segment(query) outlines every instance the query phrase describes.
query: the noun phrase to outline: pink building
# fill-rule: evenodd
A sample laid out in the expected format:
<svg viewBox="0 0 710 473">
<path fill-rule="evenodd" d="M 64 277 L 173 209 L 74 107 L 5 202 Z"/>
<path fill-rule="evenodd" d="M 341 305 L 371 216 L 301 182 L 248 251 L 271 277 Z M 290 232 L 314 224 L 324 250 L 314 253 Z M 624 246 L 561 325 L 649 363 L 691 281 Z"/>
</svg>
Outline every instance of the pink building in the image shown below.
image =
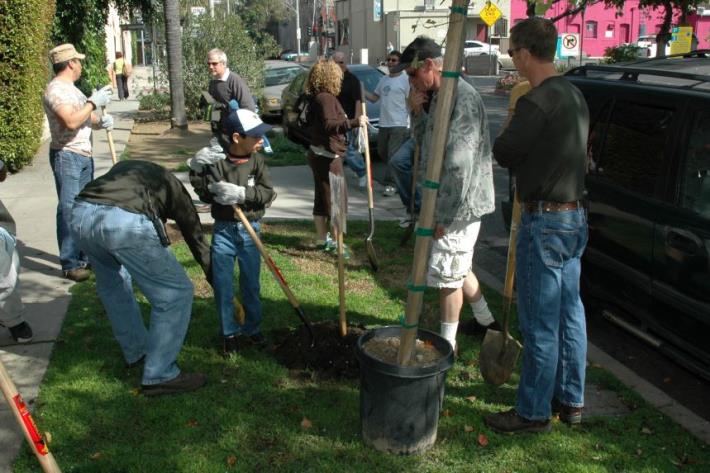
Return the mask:
<svg viewBox="0 0 710 473">
<path fill-rule="evenodd" d="M 603 2 L 596 3 L 586 8 L 584 13 L 566 17 L 555 23 L 559 33 L 578 33 L 582 32 L 581 43 L 582 50 L 589 56 L 595 57 L 602 56 L 606 48 L 636 41 L 640 35 L 656 34 L 659 30 L 663 21 L 663 9 L 653 10 L 649 8 L 638 9 L 638 0 L 627 0 L 622 10 L 606 8 Z M 701 10 L 698 14 L 689 15 L 689 23 L 693 28 L 699 42 L 698 48 L 709 48 L 708 36 L 710 35 L 710 16 L 705 16 Z M 511 26 L 527 17 L 526 12 L 527 4 L 525 0 L 511 0 Z M 547 18 L 555 17 L 564 12 L 569 4 L 565 1 L 558 1 L 545 13 Z M 672 22 L 676 23 L 680 14 L 676 13 Z"/>
</svg>

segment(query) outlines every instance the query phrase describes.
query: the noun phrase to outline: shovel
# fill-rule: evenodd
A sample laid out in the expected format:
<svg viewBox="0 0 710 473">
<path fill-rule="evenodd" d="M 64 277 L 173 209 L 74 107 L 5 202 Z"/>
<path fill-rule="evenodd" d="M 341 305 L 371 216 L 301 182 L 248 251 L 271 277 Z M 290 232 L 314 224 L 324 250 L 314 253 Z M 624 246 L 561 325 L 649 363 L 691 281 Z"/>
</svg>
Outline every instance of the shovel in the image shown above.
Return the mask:
<svg viewBox="0 0 710 473">
<path fill-rule="evenodd" d="M 484 338 L 479 357 L 479 367 L 484 381 L 497 387 L 508 381 L 511 375 L 521 351 L 522 346 L 519 342 L 509 335 L 509 315 L 511 306 L 515 272 L 515 266 L 516 254 L 515 249 L 518 229 L 521 216 L 521 206 L 516 192 L 514 199 L 511 220 L 511 224 L 505 282 L 503 294 L 504 298 L 503 315 L 503 332 L 488 329 Z"/>
<path fill-rule="evenodd" d="M 347 324 L 346 314 L 345 291 L 344 246 L 343 235 L 346 231 L 347 203 L 347 195 L 345 179 L 343 175 L 337 175 L 330 172 L 329 177 L 331 196 L 331 221 L 337 240 L 338 268 L 339 308 L 339 332 L 342 338 L 347 335 Z"/>
<path fill-rule="evenodd" d="M 366 239 L 366 244 L 368 259 L 373 271 L 377 271 L 379 267 L 378 259 L 374 248 L 373 239 L 375 226 L 374 213 L 374 204 L 372 184 L 371 155 L 370 157 L 369 139 L 367 125 L 362 126 L 362 132 L 364 136 L 365 150 L 365 159 L 367 186 L 369 225 L 369 234 Z M 366 105 L 366 99 L 363 91 L 361 99 L 362 114 L 367 116 Z"/>
<path fill-rule="evenodd" d="M 111 156 L 112 160 L 112 165 L 115 165 L 117 162 L 117 158 L 116 154 L 114 141 L 113 139 L 111 130 L 107 129 L 106 130 L 108 143 Z M 102 107 L 102 114 L 106 113 L 105 112 L 105 107 Z"/>
</svg>

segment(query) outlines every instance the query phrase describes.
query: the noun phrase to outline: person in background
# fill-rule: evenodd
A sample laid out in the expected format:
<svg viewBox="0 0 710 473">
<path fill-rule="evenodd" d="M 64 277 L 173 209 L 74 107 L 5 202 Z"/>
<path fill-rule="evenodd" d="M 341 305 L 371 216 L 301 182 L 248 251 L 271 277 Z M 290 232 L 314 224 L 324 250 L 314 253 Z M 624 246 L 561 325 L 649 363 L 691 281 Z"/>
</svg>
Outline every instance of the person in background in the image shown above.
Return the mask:
<svg viewBox="0 0 710 473">
<path fill-rule="evenodd" d="M 230 113 L 230 101 L 235 100 L 239 108 L 245 108 L 255 112 L 256 106 L 251 91 L 243 78 L 233 71 L 228 68 L 228 58 L 224 51 L 216 48 L 209 51 L 207 57 L 207 64 L 212 77 L 208 86 L 208 92 L 215 100 L 224 105 L 221 116 L 220 123 L 213 124 L 213 134 L 218 137 L 222 136 L 223 122 Z M 229 143 L 220 143 L 223 147 L 229 145 Z"/>
<path fill-rule="evenodd" d="M 512 28 L 510 54 L 517 70 L 529 80 L 532 90 L 518 99 L 512 119 L 495 143 L 493 150 L 495 158 L 501 166 L 511 169 L 516 179 L 516 188 L 521 202 L 522 214 L 516 245 L 516 281 L 518 317 L 524 343 L 522 369 L 515 408 L 487 416 L 484 422 L 493 430 L 505 433 L 546 432 L 551 429 L 550 420 L 553 408 L 559 409 L 560 421 L 569 424 L 581 423 L 584 395 L 587 344 L 585 313 L 580 294 L 581 257 L 587 243 L 587 227 L 585 211 L 581 203 L 587 164 L 587 143 L 589 128 L 589 112 L 584 97 L 578 89 L 556 71 L 554 60 L 558 33 L 552 21 L 537 17 L 524 20 Z"/>
<path fill-rule="evenodd" d="M 73 45 L 68 43 L 57 46 L 50 51 L 50 58 L 55 76 L 46 87 L 43 98 L 43 104 L 49 125 L 51 136 L 49 155 L 58 197 L 56 221 L 60 263 L 64 277 L 76 282 L 84 281 L 89 278 L 88 261 L 85 255 L 78 246 L 69 231 L 69 224 L 75 197 L 93 177 L 94 167 L 92 156 L 92 126 L 111 130 L 113 126 L 113 117 L 108 114 L 99 115 L 97 110 L 109 104 L 112 94 L 111 85 L 94 92 L 88 99 L 74 84 L 82 74 L 84 54 L 78 53 Z"/>
<path fill-rule="evenodd" d="M 434 235 L 428 266 L 427 284 L 439 290 L 441 334 L 456 349 L 456 337 L 463 301 L 469 302 L 481 331 L 500 328 L 491 313 L 472 268 L 474 251 L 483 216 L 493 212 L 495 207 L 491 150 L 487 117 L 483 101 L 477 91 L 462 78 L 458 78 L 445 151 L 436 203 Z M 403 52 L 398 70 L 405 70 L 411 81 L 410 103 L 413 117 L 414 138 L 420 143 L 421 169 L 426 169 L 434 128 L 434 113 L 442 81 L 443 59 L 440 47 L 430 38 L 420 35 Z M 424 105 L 431 102 L 427 113 Z"/>
<path fill-rule="evenodd" d="M 400 189 L 406 184 L 397 179 L 393 179 L 391 161 L 394 153 L 398 151 L 410 135 L 409 124 L 409 112 L 407 104 L 407 99 L 410 90 L 409 79 L 401 70 L 394 72 L 399 64 L 401 54 L 398 50 L 388 53 L 387 64 L 390 73 L 380 79 L 373 93 L 365 92 L 366 98 L 372 102 L 381 101 L 378 140 L 377 147 L 378 153 L 385 163 L 386 167 L 383 183 L 385 187 L 383 196 L 392 196 L 395 192 L 395 183 Z M 411 187 L 411 183 L 407 181 L 406 186 Z M 404 205 L 408 208 L 408 202 Z M 409 159 L 411 164 L 411 153 Z M 410 190 L 407 194 L 412 194 Z"/>
<path fill-rule="evenodd" d="M 114 88 L 117 88 L 118 92 L 119 100 L 124 100 L 129 98 L 128 79 L 131 72 L 131 65 L 124 57 L 123 52 L 116 52 L 116 58 L 109 68 Z"/>
<path fill-rule="evenodd" d="M 18 343 L 26 343 L 32 340 L 33 334 L 31 327 L 23 318 L 24 307 L 22 303 L 19 279 L 20 263 L 17 250 L 16 227 L 15 222 L 4 204 L 0 200 L 0 325 L 8 329 L 13 340 Z M 0 182 L 4 182 L 7 176 L 7 169 L 4 162 L 0 160 Z"/>
<path fill-rule="evenodd" d="M 340 51 L 336 51 L 332 56 L 332 60 L 339 66 L 343 74 L 339 93 L 337 97 L 348 119 L 357 119 L 362 113 L 362 87 L 358 78 L 348 70 L 344 53 Z M 345 162 L 358 177 L 358 187 L 363 190 L 366 186 L 366 169 L 363 155 L 357 150 L 358 136 L 359 131 L 356 126 L 352 131 L 347 132 L 351 135 L 346 139 L 347 146 L 345 156 Z"/>
<path fill-rule="evenodd" d="M 191 252 L 211 283 L 211 275 L 209 247 L 190 196 L 178 178 L 161 166 L 146 161 L 128 160 L 118 162 L 104 175 L 88 183 L 77 197 L 73 209 L 70 229 L 76 242 L 87 254 L 95 272 L 97 292 L 112 326 L 114 335 L 122 350 L 127 368 L 134 368 L 143 362 L 142 391 L 146 397 L 193 391 L 206 383 L 205 374 L 181 372 L 176 361 L 185 339 L 191 315 L 194 287 L 182 266 L 168 247 L 170 243 L 164 224 L 168 218 L 175 220 Z M 133 288 L 134 282 L 151 305 L 150 322 L 147 330 Z"/>
<path fill-rule="evenodd" d="M 261 331 L 262 307 L 260 296 L 260 268 L 261 258 L 258 248 L 240 219 L 235 215 L 234 204 L 239 206 L 257 234 L 260 230 L 260 219 L 276 197 L 263 156 L 256 152 L 263 144 L 263 135 L 273 127 L 263 123 L 256 113 L 247 109 L 239 109 L 231 112 L 224 122 L 224 137 L 221 141 L 230 144 L 220 153 L 200 153 L 190 160 L 190 181 L 201 200 L 211 204 L 211 214 L 215 221 L 211 249 L 213 284 L 223 339 L 223 355 L 227 356 L 247 344 L 263 345 L 266 341 Z M 234 272 L 235 258 L 238 262 L 240 291 L 245 312 L 245 324 L 238 324 L 234 318 Z M 217 175 L 221 180 L 215 183 Z"/>
<path fill-rule="evenodd" d="M 343 174 L 343 158 L 347 150 L 346 135 L 358 127 L 367 125 L 367 117 L 363 115 L 349 119 L 338 98 L 344 73 L 337 63 L 331 60 L 321 60 L 312 67 L 307 79 L 305 90 L 309 97 L 310 103 L 307 119 L 311 145 L 307 157 L 314 179 L 314 200 L 313 213 L 316 232 L 316 244 L 327 252 L 334 252 L 338 246 L 330 237 L 328 230 L 328 223 L 331 205 L 329 171 L 338 176 Z"/>
</svg>

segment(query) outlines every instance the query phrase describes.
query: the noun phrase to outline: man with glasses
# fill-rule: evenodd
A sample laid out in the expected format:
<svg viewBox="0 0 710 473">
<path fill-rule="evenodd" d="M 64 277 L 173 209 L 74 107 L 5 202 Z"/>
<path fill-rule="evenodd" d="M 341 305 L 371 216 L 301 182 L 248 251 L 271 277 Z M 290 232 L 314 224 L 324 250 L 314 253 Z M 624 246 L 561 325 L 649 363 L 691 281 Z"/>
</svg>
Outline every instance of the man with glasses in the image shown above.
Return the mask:
<svg viewBox="0 0 710 473">
<path fill-rule="evenodd" d="M 208 52 L 207 62 L 212 78 L 209 84 L 208 89 L 209 94 L 216 100 L 225 106 L 219 125 L 213 123 L 213 132 L 217 136 L 221 136 L 221 122 L 228 116 L 230 111 L 229 104 L 230 100 L 236 100 L 240 108 L 246 108 L 252 111 L 256 111 L 256 106 L 253 97 L 247 84 L 238 74 L 232 71 L 227 67 L 228 61 L 226 54 L 220 49 L 215 48 Z M 219 126 L 219 130 L 214 128 Z"/>
<path fill-rule="evenodd" d="M 480 228 L 482 216 L 493 212 L 495 207 L 490 139 L 486 112 L 481 97 L 471 85 L 459 77 L 456 81 L 456 90 L 436 204 L 434 238 L 428 264 L 427 286 L 439 288 L 441 334 L 456 350 L 456 334 L 464 300 L 470 303 L 480 332 L 485 332 L 488 328 L 499 329 L 481 292 L 478 281 L 472 270 L 474 248 Z M 434 127 L 434 115 L 442 80 L 443 60 L 440 47 L 430 38 L 419 36 L 406 48 L 395 71 L 406 71 L 410 79 L 411 88 L 409 104 L 412 110 L 413 137 L 420 143 L 421 169 L 426 169 Z M 423 107 L 430 99 L 429 114 Z"/>
<path fill-rule="evenodd" d="M 411 189 L 408 193 L 405 188 L 411 188 L 411 182 L 404 182 L 400 179 L 393 180 L 391 168 L 393 155 L 409 137 L 409 112 L 406 101 L 410 90 L 408 76 L 401 71 L 396 69 L 399 64 L 401 55 L 400 51 L 393 51 L 388 54 L 387 63 L 390 74 L 380 79 L 373 93 L 365 92 L 366 98 L 372 102 L 376 102 L 381 99 L 378 141 L 378 153 L 387 165 L 383 182 L 385 186 L 383 196 L 392 196 L 395 191 L 393 184 L 397 183 L 397 190 L 407 195 L 411 194 Z M 399 157 L 411 163 L 411 151 L 408 156 Z M 404 205 L 409 209 L 409 199 L 402 198 Z"/>
<path fill-rule="evenodd" d="M 349 119 L 359 118 L 362 113 L 361 107 L 362 95 L 361 83 L 357 77 L 348 70 L 345 60 L 345 54 L 340 51 L 336 51 L 332 57 L 333 61 L 340 67 L 343 72 L 343 77 L 341 91 L 337 98 Z M 366 170 L 363 155 L 358 151 L 357 147 L 359 128 L 355 128 L 350 133 L 345 159 L 346 164 L 355 172 L 358 177 L 358 187 L 363 190 L 366 185 Z"/>
<path fill-rule="evenodd" d="M 88 98 L 73 84 L 81 77 L 85 55 L 78 53 L 72 44 L 67 43 L 57 46 L 50 51 L 50 58 L 55 76 L 46 87 L 43 98 L 43 104 L 47 117 L 51 134 L 50 153 L 50 160 L 58 196 L 56 220 L 60 262 L 64 277 L 76 282 L 84 281 L 89 278 L 88 260 L 68 230 L 75 198 L 85 185 L 93 179 L 94 167 L 92 156 L 92 127 L 108 129 L 113 127 L 113 117 L 107 114 L 99 115 L 96 111 L 110 102 L 112 92 L 110 84 L 95 92 Z"/>
<path fill-rule="evenodd" d="M 585 381 L 586 343 L 585 313 L 579 294 L 581 265 L 580 260 L 587 241 L 587 228 L 585 212 L 581 205 L 586 168 L 589 113 L 584 97 L 578 89 L 558 73 L 554 65 L 557 32 L 552 22 L 542 18 L 529 18 L 515 25 L 511 31 L 511 56 L 518 71 L 529 80 L 532 89 L 518 100 L 510 123 L 495 142 L 494 155 L 499 164 L 512 170 L 523 212 L 516 242 L 516 278 L 519 325 L 525 344 L 516 404 L 512 410 L 487 416 L 484 422 L 495 431 L 508 433 L 549 431 L 552 411 L 558 408 L 560 420 L 570 425 L 581 423 Z"/>
</svg>

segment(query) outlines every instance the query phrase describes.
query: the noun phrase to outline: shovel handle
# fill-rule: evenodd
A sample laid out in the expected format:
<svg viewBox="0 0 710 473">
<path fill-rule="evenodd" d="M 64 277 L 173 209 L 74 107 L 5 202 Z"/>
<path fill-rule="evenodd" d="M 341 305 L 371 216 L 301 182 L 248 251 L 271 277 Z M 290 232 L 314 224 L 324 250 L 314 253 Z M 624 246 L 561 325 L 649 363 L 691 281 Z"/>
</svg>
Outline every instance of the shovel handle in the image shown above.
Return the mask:
<svg viewBox="0 0 710 473">
<path fill-rule="evenodd" d="M 112 132 L 108 129 L 106 129 L 107 137 L 109 148 L 111 155 L 112 161 L 112 165 L 115 165 L 117 163 L 117 159 L 116 154 L 114 141 L 112 136 Z M 102 116 L 105 112 L 105 107 L 102 107 Z"/>
<path fill-rule="evenodd" d="M 509 315 L 512 304 L 513 292 L 515 278 L 516 256 L 516 249 L 517 235 L 521 219 L 521 206 L 517 191 L 514 194 L 510 228 L 509 244 L 507 257 L 506 272 L 503 294 L 504 298 L 503 311 L 503 325 L 504 345 L 508 343 L 509 325 Z"/>
<path fill-rule="evenodd" d="M 371 159 L 369 143 L 369 137 L 367 125 L 362 126 L 365 145 L 365 158 L 366 172 L 367 184 L 368 206 L 369 210 L 374 208 L 374 201 L 372 185 L 372 180 Z M 362 115 L 367 116 L 367 110 L 365 94 L 362 93 L 361 101 Z"/>
<path fill-rule="evenodd" d="M 345 282 L 344 259 L 343 234 L 341 230 L 337 228 L 338 262 L 338 276 L 339 298 L 339 329 L 341 337 L 345 337 L 347 333 L 346 305 L 345 296 Z"/>
</svg>

